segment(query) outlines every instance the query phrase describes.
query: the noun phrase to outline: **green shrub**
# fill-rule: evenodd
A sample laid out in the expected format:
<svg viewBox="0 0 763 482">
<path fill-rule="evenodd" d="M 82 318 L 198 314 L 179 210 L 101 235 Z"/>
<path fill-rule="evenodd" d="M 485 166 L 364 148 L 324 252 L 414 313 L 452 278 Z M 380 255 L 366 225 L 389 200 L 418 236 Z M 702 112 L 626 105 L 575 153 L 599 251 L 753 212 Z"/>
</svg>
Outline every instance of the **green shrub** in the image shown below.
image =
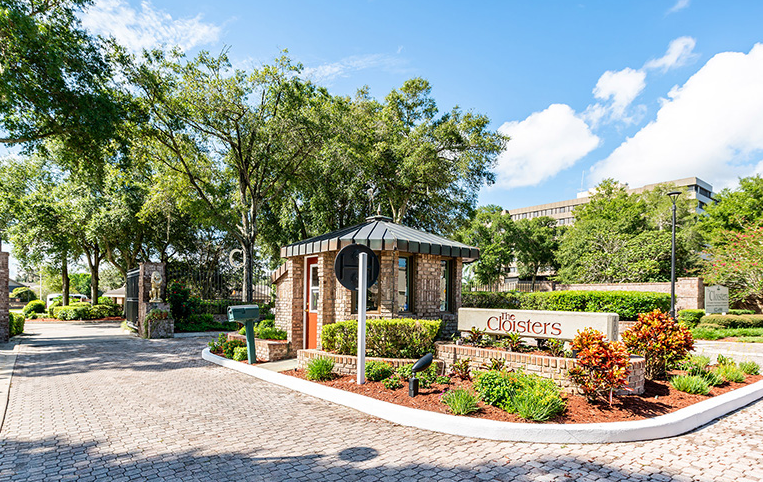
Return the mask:
<svg viewBox="0 0 763 482">
<path fill-rule="evenodd" d="M 592 400 L 600 396 L 608 400 L 609 404 L 613 403 L 614 392 L 624 387 L 627 383 L 629 360 L 629 355 L 624 344 L 618 341 L 608 341 L 602 333 L 590 327 L 578 332 L 572 344 L 573 350 L 577 350 L 577 364 L 572 368 L 568 370 L 568 376 L 581 390 L 588 399 Z"/>
<path fill-rule="evenodd" d="M 384 362 L 376 361 L 367 361 L 365 368 L 365 376 L 369 381 L 377 382 L 385 379 L 391 376 L 394 372 L 393 367 L 389 364 Z"/>
<path fill-rule="evenodd" d="M 745 314 L 747 315 L 724 315 L 712 314 L 703 316 L 700 321 L 700 324 L 713 324 L 718 325 L 723 328 L 763 328 L 763 315 Z"/>
<path fill-rule="evenodd" d="M 566 406 L 565 402 L 561 395 L 560 389 L 553 380 L 541 377 L 537 375 L 524 375 L 522 386 L 511 394 L 511 403 L 514 409 L 519 416 L 525 419 L 540 422 L 546 421 L 555 417 L 560 414 L 565 410 Z"/>
<path fill-rule="evenodd" d="M 729 365 L 736 366 L 736 363 L 734 359 L 730 357 L 725 356 L 721 354 L 719 354 L 716 359 L 716 363 L 719 365 Z"/>
<path fill-rule="evenodd" d="M 333 359 L 322 357 L 311 359 L 307 366 L 305 375 L 308 380 L 324 381 L 332 379 L 334 375 L 333 374 L 334 363 Z"/>
<path fill-rule="evenodd" d="M 243 347 L 235 347 L 233 353 L 233 360 L 237 361 L 241 361 L 248 360 L 248 356 L 247 347 L 245 346 Z"/>
<path fill-rule="evenodd" d="M 710 386 L 706 380 L 700 376 L 683 375 L 677 376 L 671 378 L 670 382 L 673 387 L 678 390 L 686 393 L 706 395 L 710 393 Z"/>
<path fill-rule="evenodd" d="M 23 333 L 24 329 L 25 321 L 25 316 L 17 313 L 10 313 L 9 324 L 9 336 L 12 337 Z"/>
<path fill-rule="evenodd" d="M 656 309 L 667 311 L 670 305 L 670 298 L 668 294 L 648 292 L 605 291 L 571 291 L 562 291 L 526 293 L 514 292 L 495 293 L 483 292 L 462 292 L 462 307 L 505 309 L 592 312 L 608 312 L 617 313 L 621 320 L 635 320 L 639 313 L 650 312 Z"/>
<path fill-rule="evenodd" d="M 728 313 L 728 314 L 733 315 L 752 315 L 756 313 L 752 310 L 742 309 L 730 309 Z"/>
<path fill-rule="evenodd" d="M 367 320 L 366 335 L 366 356 L 388 358 L 419 358 L 425 354 L 434 351 L 434 342 L 442 326 L 442 320 L 420 320 L 399 318 L 397 319 L 377 319 Z M 351 320 L 342 322 L 324 325 L 321 332 L 321 342 L 324 350 L 345 355 L 357 355 L 357 320 Z"/>
<path fill-rule="evenodd" d="M 476 395 L 470 391 L 462 388 L 458 388 L 453 390 L 448 390 L 442 397 L 442 402 L 446 404 L 451 412 L 456 415 L 467 415 L 479 410 L 478 399 Z"/>
<path fill-rule="evenodd" d="M 255 330 L 255 338 L 273 340 L 287 340 L 287 331 L 274 327 L 274 320 L 270 319 L 262 320 L 254 326 Z M 238 330 L 238 333 L 242 335 L 246 335 L 246 327 L 244 326 Z"/>
<path fill-rule="evenodd" d="M 525 347 L 523 339 L 519 333 L 513 332 L 503 337 L 499 343 L 499 346 L 509 351 L 514 352 L 519 352 L 524 351 Z"/>
<path fill-rule="evenodd" d="M 760 368 L 758 364 L 752 361 L 746 361 L 744 362 L 740 362 L 739 365 L 740 370 L 746 374 L 751 375 L 758 375 L 760 371 Z"/>
<path fill-rule="evenodd" d="M 443 375 L 441 376 L 437 376 L 435 379 L 435 383 L 438 384 L 443 385 L 447 385 L 451 383 L 451 378 L 447 376 Z"/>
<path fill-rule="evenodd" d="M 171 281 L 167 287 L 166 293 L 166 299 L 170 306 L 170 310 L 172 317 L 176 323 L 181 323 L 189 319 L 190 316 L 199 312 L 199 307 L 201 300 L 197 297 L 191 296 L 190 289 L 181 283 L 176 281 Z"/>
<path fill-rule="evenodd" d="M 744 336 L 738 338 L 739 343 L 740 342 L 747 343 L 763 343 L 763 336 Z"/>
<path fill-rule="evenodd" d="M 386 389 L 393 390 L 398 390 L 404 386 L 403 381 L 398 374 L 392 376 L 381 381 L 383 385 Z"/>
<path fill-rule="evenodd" d="M 38 298 L 35 292 L 28 287 L 24 286 L 21 286 L 16 288 L 10 293 L 10 297 L 19 299 L 22 302 L 28 302 L 34 300 Z"/>
<path fill-rule="evenodd" d="M 46 310 L 46 306 L 45 301 L 41 300 L 32 300 L 22 309 L 22 313 L 26 316 L 32 313 L 44 313 Z"/>
<path fill-rule="evenodd" d="M 746 337 L 758 337 L 763 336 L 763 328 L 722 328 L 715 325 L 700 324 L 700 325 L 690 331 L 695 339 L 710 340 L 716 340 L 729 337 L 737 337 L 739 341 L 744 342 Z"/>
<path fill-rule="evenodd" d="M 691 332 L 685 327 L 677 322 L 666 313 L 658 310 L 652 312 L 640 314 L 637 323 L 630 329 L 623 333 L 622 338 L 626 346 L 631 352 L 644 357 L 646 362 L 646 378 L 651 379 L 663 378 L 670 367 L 687 357 L 688 353 L 693 349 L 693 338 Z"/>
<path fill-rule="evenodd" d="M 433 384 L 434 384 L 438 376 L 437 369 L 438 371 L 437 365 L 433 363 L 425 371 L 417 372 L 416 376 L 419 380 L 420 386 L 423 388 L 428 388 Z M 406 364 L 397 368 L 397 375 L 406 381 L 413 377 L 412 370 L 413 364 Z"/>
<path fill-rule="evenodd" d="M 73 303 L 67 306 L 56 307 L 54 312 L 56 317 L 61 320 L 89 320 L 94 319 L 93 307 L 89 303 L 83 302 L 76 302 L 78 303 Z"/>
<path fill-rule="evenodd" d="M 678 321 L 682 323 L 690 329 L 695 327 L 699 324 L 702 317 L 705 316 L 705 311 L 702 309 L 686 309 L 678 311 L 677 317 Z"/>
<path fill-rule="evenodd" d="M 734 365 L 719 365 L 714 370 L 717 374 L 725 380 L 731 382 L 742 382 L 746 379 L 744 372 Z"/>
<path fill-rule="evenodd" d="M 500 408 L 509 412 L 515 411 L 511 402 L 511 394 L 522 386 L 522 377 L 521 372 L 511 372 L 491 370 L 477 373 L 474 386 L 483 401 L 489 404 Z"/>
<path fill-rule="evenodd" d="M 113 298 L 104 296 L 101 296 L 97 298 L 97 304 L 100 305 L 115 305 L 117 304 L 115 300 Z"/>
<path fill-rule="evenodd" d="M 222 349 L 223 356 L 227 358 L 233 358 L 234 353 L 236 348 L 242 347 L 246 348 L 246 342 L 239 340 L 228 340 L 223 342 L 220 348 Z"/>
</svg>

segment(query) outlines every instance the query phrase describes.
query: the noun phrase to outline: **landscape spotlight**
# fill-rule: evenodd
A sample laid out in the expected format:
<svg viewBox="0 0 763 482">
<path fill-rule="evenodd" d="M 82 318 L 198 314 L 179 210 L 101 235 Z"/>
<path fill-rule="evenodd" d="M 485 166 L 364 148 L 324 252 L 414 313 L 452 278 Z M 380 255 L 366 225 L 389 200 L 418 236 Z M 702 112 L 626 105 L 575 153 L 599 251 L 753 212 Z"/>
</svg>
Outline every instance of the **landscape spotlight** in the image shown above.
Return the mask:
<svg viewBox="0 0 763 482">
<path fill-rule="evenodd" d="M 666 194 L 671 198 L 672 204 L 672 241 L 671 264 L 671 304 L 670 315 L 674 320 L 676 315 L 675 310 L 675 252 L 676 220 L 676 202 L 678 197 L 681 193 L 681 191 L 671 191 Z"/>
<path fill-rule="evenodd" d="M 428 353 L 417 361 L 413 366 L 411 370 L 412 372 L 412 376 L 409 381 L 409 396 L 414 397 L 418 394 L 419 388 L 419 381 L 416 377 L 416 373 L 426 370 L 430 366 L 433 361 L 433 357 L 432 353 Z"/>
</svg>

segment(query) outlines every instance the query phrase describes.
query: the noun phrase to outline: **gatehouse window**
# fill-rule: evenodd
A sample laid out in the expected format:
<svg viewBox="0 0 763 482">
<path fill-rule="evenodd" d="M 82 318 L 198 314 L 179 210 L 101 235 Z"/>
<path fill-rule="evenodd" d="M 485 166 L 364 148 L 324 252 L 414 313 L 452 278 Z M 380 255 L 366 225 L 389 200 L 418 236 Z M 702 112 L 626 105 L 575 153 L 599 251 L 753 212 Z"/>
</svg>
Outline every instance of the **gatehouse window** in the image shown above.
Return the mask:
<svg viewBox="0 0 763 482">
<path fill-rule="evenodd" d="M 447 312 L 451 310 L 452 284 L 452 260 L 441 260 L 440 293 L 440 311 L 444 311 Z"/>
<path fill-rule="evenodd" d="M 398 258 L 397 283 L 397 308 L 398 312 L 412 312 L 413 289 L 412 284 L 413 273 L 412 266 L 412 258 L 407 256 L 401 256 Z"/>
</svg>

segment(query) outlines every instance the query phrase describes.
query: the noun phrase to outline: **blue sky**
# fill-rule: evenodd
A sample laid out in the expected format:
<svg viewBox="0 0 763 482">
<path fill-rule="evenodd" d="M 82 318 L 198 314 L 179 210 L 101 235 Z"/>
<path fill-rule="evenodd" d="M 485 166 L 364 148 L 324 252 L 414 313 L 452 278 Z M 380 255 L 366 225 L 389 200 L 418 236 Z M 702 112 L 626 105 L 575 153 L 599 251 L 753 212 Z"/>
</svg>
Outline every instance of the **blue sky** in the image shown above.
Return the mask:
<svg viewBox="0 0 763 482">
<path fill-rule="evenodd" d="M 336 94 L 351 95 L 364 84 L 379 99 L 409 78 L 419 76 L 428 79 L 441 112 L 458 105 L 489 116 L 495 128 L 513 137 L 495 167 L 499 182 L 480 191 L 479 204 L 497 204 L 509 209 L 570 198 L 608 176 L 635 186 L 695 175 L 713 184 L 716 190 L 734 185 L 737 178 L 763 171 L 763 1 L 644 0 L 640 1 L 498 1 L 490 2 L 408 1 L 262 1 L 238 2 L 99 0 L 82 16 L 84 25 L 99 34 L 112 35 L 133 51 L 162 44 L 178 44 L 192 55 L 202 48 L 216 53 L 227 47 L 234 66 L 245 67 L 268 63 L 284 49 L 305 66 L 306 75 Z"/>
<path fill-rule="evenodd" d="M 192 54 L 202 48 L 216 52 L 228 46 L 235 66 L 247 67 L 270 62 L 283 48 L 306 67 L 306 74 L 336 94 L 350 95 L 365 84 L 378 99 L 410 77 L 421 76 L 430 81 L 441 112 L 456 105 L 488 115 L 495 127 L 513 138 L 497 164 L 498 183 L 480 192 L 480 204 L 495 203 L 509 209 L 575 197 L 580 188 L 589 188 L 607 176 L 635 185 L 697 175 L 718 188 L 733 186 L 737 178 L 763 171 L 763 50 L 762 1 L 715 2 L 692 0 L 638 1 L 555 1 L 433 2 L 331 1 L 231 2 L 98 0 L 83 18 L 86 26 L 99 33 L 114 36 L 135 51 L 162 43 L 179 44 Z"/>
</svg>

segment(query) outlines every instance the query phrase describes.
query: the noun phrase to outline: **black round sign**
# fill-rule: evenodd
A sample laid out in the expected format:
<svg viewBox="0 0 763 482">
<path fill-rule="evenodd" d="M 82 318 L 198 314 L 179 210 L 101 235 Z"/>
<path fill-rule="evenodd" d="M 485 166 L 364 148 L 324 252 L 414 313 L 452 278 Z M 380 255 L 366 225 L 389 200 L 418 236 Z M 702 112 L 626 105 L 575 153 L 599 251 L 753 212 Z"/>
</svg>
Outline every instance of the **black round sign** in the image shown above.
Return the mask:
<svg viewBox="0 0 763 482">
<path fill-rule="evenodd" d="M 357 244 L 352 244 L 343 248 L 338 254 L 335 260 L 335 273 L 338 280 L 345 288 L 355 291 L 358 291 L 359 281 L 359 255 L 362 251 L 368 254 L 367 261 L 367 287 L 372 286 L 377 280 L 380 269 L 380 264 L 377 256 L 368 246 Z"/>
</svg>

